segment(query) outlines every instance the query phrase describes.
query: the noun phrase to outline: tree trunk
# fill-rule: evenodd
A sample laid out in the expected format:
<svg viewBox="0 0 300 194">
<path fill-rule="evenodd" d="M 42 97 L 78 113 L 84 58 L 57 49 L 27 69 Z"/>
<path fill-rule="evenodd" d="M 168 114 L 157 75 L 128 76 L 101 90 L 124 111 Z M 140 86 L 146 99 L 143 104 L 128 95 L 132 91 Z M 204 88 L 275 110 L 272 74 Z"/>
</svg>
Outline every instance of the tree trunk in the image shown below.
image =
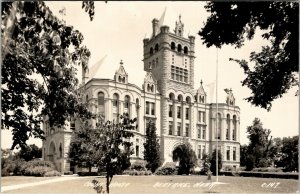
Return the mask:
<svg viewBox="0 0 300 194">
<path fill-rule="evenodd" d="M 110 176 L 106 175 L 106 190 L 108 194 L 109 194 L 109 183 L 110 185 L 109 177 Z"/>
</svg>

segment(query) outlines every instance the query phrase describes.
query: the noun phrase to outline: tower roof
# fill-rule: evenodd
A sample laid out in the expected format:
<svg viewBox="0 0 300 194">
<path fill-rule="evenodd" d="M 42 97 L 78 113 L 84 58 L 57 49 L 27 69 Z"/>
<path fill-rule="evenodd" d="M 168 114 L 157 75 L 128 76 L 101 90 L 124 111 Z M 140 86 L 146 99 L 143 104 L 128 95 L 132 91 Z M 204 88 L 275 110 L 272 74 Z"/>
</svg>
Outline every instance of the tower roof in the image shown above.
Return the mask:
<svg viewBox="0 0 300 194">
<path fill-rule="evenodd" d="M 123 65 L 123 61 L 121 59 L 120 64 L 120 65 L 117 71 L 116 70 L 116 74 L 121 75 L 122 75 L 126 76 L 127 74 Z"/>
<path fill-rule="evenodd" d="M 158 26 L 160 31 L 160 27 L 163 26 L 169 26 L 170 29 L 173 33 L 173 31 L 175 28 L 175 24 L 177 17 L 178 19 L 178 14 L 175 14 L 173 10 L 171 9 L 167 9 L 167 7 L 166 7 L 159 20 Z"/>
<path fill-rule="evenodd" d="M 202 95 L 206 95 L 206 93 L 203 87 L 203 82 L 201 79 L 200 84 L 200 86 L 197 91 L 197 94 Z"/>
</svg>

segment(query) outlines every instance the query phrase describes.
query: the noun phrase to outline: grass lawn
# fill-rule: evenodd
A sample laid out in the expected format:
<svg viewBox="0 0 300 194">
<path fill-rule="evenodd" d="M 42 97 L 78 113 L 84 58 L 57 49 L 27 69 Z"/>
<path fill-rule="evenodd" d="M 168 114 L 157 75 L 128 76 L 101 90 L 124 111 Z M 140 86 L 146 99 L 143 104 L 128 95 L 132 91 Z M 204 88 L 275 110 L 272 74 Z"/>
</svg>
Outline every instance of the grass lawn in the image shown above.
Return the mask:
<svg viewBox="0 0 300 194">
<path fill-rule="evenodd" d="M 117 176 L 113 178 L 110 189 L 110 193 L 209 193 L 283 193 L 295 193 L 298 189 L 298 180 L 290 179 L 253 178 L 251 177 L 230 177 L 220 176 L 218 181 L 223 184 L 211 185 L 206 176 Z M 105 178 L 97 177 L 78 177 L 76 179 L 30 187 L 11 191 L 8 193 L 96 193 L 92 186 L 91 180 L 96 179 L 105 185 Z M 271 187 L 267 188 L 267 185 L 272 185 L 269 183 L 274 183 L 272 189 Z M 214 182 L 216 177 L 211 177 Z"/>
<path fill-rule="evenodd" d="M 27 183 L 36 182 L 40 181 L 54 179 L 59 177 L 42 177 L 26 176 L 7 176 L 5 177 L 1 177 L 1 186 L 6 186 L 17 185 Z"/>
</svg>

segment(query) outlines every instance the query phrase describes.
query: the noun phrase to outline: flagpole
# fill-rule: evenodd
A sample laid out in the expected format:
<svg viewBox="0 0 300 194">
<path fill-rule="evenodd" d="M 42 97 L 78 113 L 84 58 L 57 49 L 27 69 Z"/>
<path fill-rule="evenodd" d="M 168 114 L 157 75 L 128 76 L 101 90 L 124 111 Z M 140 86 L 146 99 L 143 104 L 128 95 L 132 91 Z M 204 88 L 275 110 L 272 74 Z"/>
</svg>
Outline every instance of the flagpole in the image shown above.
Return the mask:
<svg viewBox="0 0 300 194">
<path fill-rule="evenodd" d="M 219 136 L 218 131 L 219 131 L 218 126 L 218 48 L 216 46 L 217 50 L 216 56 L 217 54 L 216 61 L 216 131 L 217 135 L 216 144 L 216 182 L 218 182 L 218 140 Z"/>
</svg>

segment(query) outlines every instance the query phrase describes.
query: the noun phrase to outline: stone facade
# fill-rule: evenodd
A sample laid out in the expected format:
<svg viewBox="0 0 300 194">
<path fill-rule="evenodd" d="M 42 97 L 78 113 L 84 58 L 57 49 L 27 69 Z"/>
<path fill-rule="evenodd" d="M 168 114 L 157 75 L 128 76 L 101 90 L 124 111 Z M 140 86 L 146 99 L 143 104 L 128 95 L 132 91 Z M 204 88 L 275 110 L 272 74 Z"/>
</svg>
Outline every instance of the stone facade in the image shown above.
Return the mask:
<svg viewBox="0 0 300 194">
<path fill-rule="evenodd" d="M 151 38 L 143 39 L 144 49 L 144 70 L 146 74 L 142 88 L 128 82 L 128 76 L 121 60 L 119 69 L 115 72 L 114 79 L 99 79 L 91 78 L 83 87 L 85 96 L 84 99 L 90 104 L 89 108 L 92 112 L 102 114 L 105 120 L 113 120 L 118 121 L 118 115 L 127 112 L 131 118 L 137 118 L 137 126 L 134 132 L 135 136 L 131 139 L 135 152 L 132 156 L 132 159 L 143 159 L 143 144 L 145 140 L 145 131 L 148 120 L 153 120 L 156 125 L 161 149 L 161 157 L 164 162 L 172 162 L 172 151 L 179 145 L 187 141 L 191 144 L 198 158 L 200 164 L 203 154 L 211 154 L 217 145 L 221 151 L 223 158 L 223 167 L 227 166 L 231 166 L 235 168 L 239 167 L 240 161 L 240 111 L 239 107 L 235 105 L 235 101 L 232 90 L 225 89 L 227 96 L 226 103 L 206 103 L 207 96 L 201 83 L 197 90 L 194 89 L 194 55 L 195 37 L 191 36 L 187 38 L 183 38 L 184 26 L 179 16 L 179 21 L 176 22 L 174 33 L 171 33 L 168 26 L 164 25 L 160 26 L 157 19 L 152 20 L 153 33 Z M 77 124 L 73 122 L 67 124 L 64 129 L 49 129 L 46 117 L 45 119 L 44 129 L 46 133 L 46 139 L 43 143 L 43 155 L 44 159 L 54 161 L 58 169 L 62 172 L 72 170 L 72 165 L 70 165 L 68 158 L 68 151 L 72 130 Z M 89 79 L 83 72 L 83 80 Z M 218 123 L 218 134 L 217 130 L 216 123 Z"/>
</svg>

